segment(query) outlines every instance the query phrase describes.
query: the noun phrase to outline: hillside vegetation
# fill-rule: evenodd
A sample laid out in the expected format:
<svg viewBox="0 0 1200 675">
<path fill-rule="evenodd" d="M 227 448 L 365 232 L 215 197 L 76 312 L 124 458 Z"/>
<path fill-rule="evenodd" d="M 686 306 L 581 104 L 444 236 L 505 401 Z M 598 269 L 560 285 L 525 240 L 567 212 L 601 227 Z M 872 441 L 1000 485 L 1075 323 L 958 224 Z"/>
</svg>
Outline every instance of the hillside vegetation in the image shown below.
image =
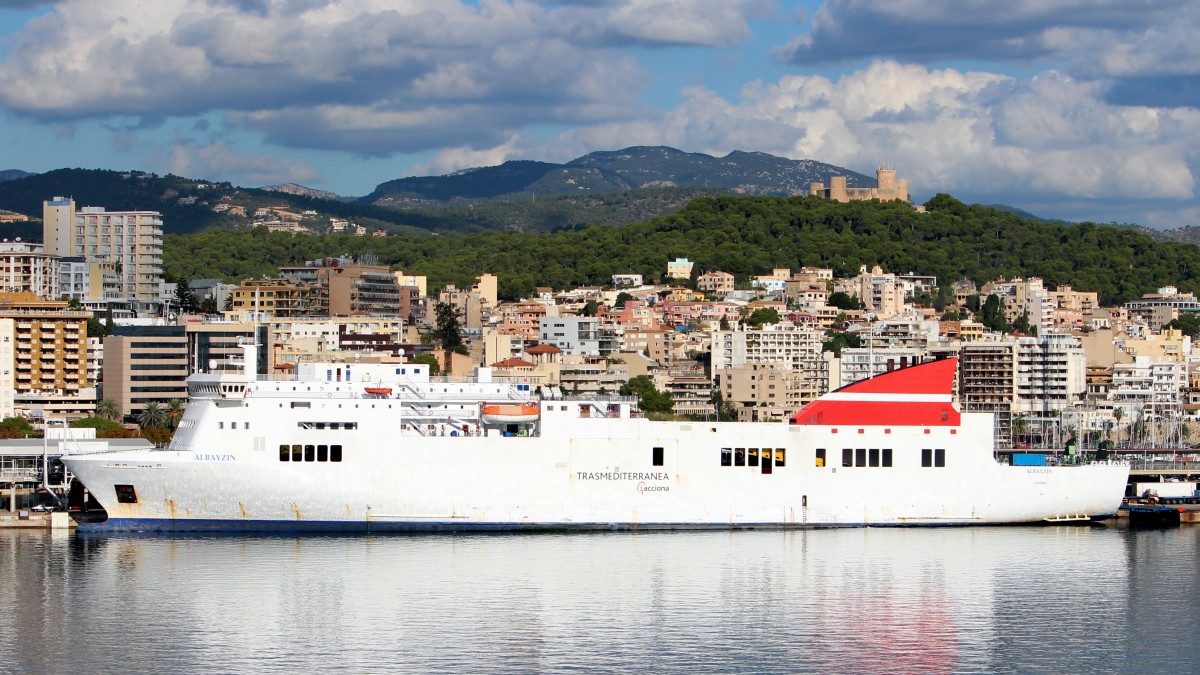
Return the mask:
<svg viewBox="0 0 1200 675">
<path fill-rule="evenodd" d="M 43 201 L 54 196 L 73 196 L 78 207 L 99 206 L 111 211 L 150 210 L 162 213 L 165 233 L 193 233 L 213 229 L 250 228 L 257 208 L 280 207 L 296 212 L 312 211 L 318 215 L 309 220 L 327 227 L 331 218 L 347 219 L 370 230 L 396 235 L 459 234 L 497 230 L 542 231 L 576 228 L 591 224 L 624 224 L 675 212 L 696 195 L 717 193 L 699 188 L 652 188 L 552 196 L 506 195 L 487 200 L 458 200 L 448 204 L 421 202 L 422 206 L 402 209 L 261 189 L 245 188 L 170 175 L 160 176 L 149 173 L 75 169 L 64 169 L 0 182 L 0 208 L 36 218 L 42 217 Z M 41 227 L 39 223 L 24 229 L 5 229 L 5 237 L 41 238 Z M 221 213 L 212 210 L 218 203 L 243 207 L 245 217 L 228 210 Z"/>
<path fill-rule="evenodd" d="M 1089 223 L 1069 224 L 1032 221 L 988 207 L 966 205 L 944 194 L 929 201 L 925 215 L 902 203 L 856 202 L 841 204 L 813 197 L 743 197 L 722 195 L 697 198 L 677 213 L 619 227 L 601 226 L 549 233 L 491 232 L 461 236 L 360 238 L 340 236 L 294 236 L 257 230 L 167 236 L 164 259 L 169 278 L 221 277 L 231 282 L 254 276 L 275 274 L 278 267 L 330 255 L 375 253 L 383 263 L 429 277 L 433 288 L 446 283 L 466 284 L 483 271 L 499 275 L 502 297 L 529 296 L 537 285 L 564 287 L 607 284 L 614 273 L 641 273 L 651 280 L 661 275 L 668 260 L 684 256 L 696 262 L 697 271 L 724 270 L 744 280 L 748 275 L 767 273 L 774 267 L 824 266 L 833 268 L 838 275 L 853 275 L 861 265 L 880 265 L 889 272 L 934 275 L 944 285 L 965 277 L 981 282 L 1001 276 L 1040 275 L 1051 287 L 1067 284 L 1079 290 L 1100 291 L 1102 303 L 1120 303 L 1167 284 L 1200 292 L 1200 247 L 1156 240 L 1135 231 Z"/>
</svg>

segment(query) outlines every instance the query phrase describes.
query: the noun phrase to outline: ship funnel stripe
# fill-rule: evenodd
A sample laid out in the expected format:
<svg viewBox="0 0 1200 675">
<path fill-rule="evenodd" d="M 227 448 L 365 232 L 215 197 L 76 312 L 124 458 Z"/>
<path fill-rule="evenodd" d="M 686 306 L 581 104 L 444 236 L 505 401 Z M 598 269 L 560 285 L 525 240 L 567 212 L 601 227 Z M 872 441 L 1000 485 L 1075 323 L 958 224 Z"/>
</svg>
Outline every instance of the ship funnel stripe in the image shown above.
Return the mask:
<svg viewBox="0 0 1200 675">
<path fill-rule="evenodd" d="M 952 396 L 939 394 L 902 394 L 868 393 L 836 392 L 822 397 L 823 400 L 830 401 L 855 402 L 901 402 L 924 403 L 948 403 L 952 402 Z"/>
</svg>

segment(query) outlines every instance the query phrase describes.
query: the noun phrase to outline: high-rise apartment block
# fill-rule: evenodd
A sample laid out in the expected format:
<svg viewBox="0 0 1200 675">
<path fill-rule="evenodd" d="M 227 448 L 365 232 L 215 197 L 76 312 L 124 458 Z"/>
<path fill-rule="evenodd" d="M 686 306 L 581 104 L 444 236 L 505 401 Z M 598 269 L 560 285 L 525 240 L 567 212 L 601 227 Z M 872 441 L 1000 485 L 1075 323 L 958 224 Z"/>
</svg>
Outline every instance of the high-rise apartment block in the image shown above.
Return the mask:
<svg viewBox="0 0 1200 675">
<path fill-rule="evenodd" d="M 132 211 L 110 212 L 101 207 L 83 207 L 77 210 L 73 198 L 57 197 L 44 202 L 43 239 L 46 253 L 63 257 L 82 256 L 89 262 L 109 265 L 115 275 L 117 297 L 151 303 L 158 300 L 162 281 L 162 221 L 160 213 L 152 211 Z"/>
<path fill-rule="evenodd" d="M 17 414 L 36 417 L 46 414 L 85 417 L 94 406 L 96 390 L 88 386 L 86 322 L 90 315 L 85 312 L 68 311 L 66 302 L 48 300 L 26 293 L 0 293 L 0 417 L 9 417 Z"/>
</svg>

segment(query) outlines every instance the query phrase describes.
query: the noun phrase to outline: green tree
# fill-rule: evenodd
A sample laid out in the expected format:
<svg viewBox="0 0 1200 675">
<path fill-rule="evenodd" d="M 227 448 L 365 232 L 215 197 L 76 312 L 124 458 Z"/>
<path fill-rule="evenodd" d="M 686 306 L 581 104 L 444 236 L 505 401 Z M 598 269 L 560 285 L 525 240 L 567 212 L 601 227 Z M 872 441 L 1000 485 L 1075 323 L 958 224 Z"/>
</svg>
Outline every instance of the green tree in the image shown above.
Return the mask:
<svg viewBox="0 0 1200 675">
<path fill-rule="evenodd" d="M 634 299 L 633 296 L 626 292 L 622 291 L 616 297 L 614 304 L 614 308 L 623 308 L 628 300 Z"/>
<path fill-rule="evenodd" d="M 161 425 L 152 425 L 141 428 L 141 436 L 157 446 L 164 446 L 169 443 L 173 435 L 172 431 Z"/>
<path fill-rule="evenodd" d="M 646 375 L 639 375 L 632 378 L 620 388 L 619 393 L 624 396 L 636 396 L 639 400 L 639 406 L 645 413 L 656 413 L 667 414 L 673 411 L 674 401 L 669 392 L 663 392 L 656 389 L 651 378 Z"/>
<path fill-rule="evenodd" d="M 978 315 L 980 321 L 987 329 L 999 332 L 1005 332 L 1010 328 L 1004 319 L 1003 305 L 1001 299 L 996 295 L 989 295 L 984 302 Z"/>
<path fill-rule="evenodd" d="M 200 303 L 200 312 L 209 315 L 219 314 L 219 312 L 216 299 L 214 295 L 207 295 Z"/>
<path fill-rule="evenodd" d="M 777 310 L 773 308 L 758 308 L 751 313 L 745 321 L 751 327 L 757 329 L 766 324 L 774 324 L 780 322 L 780 316 Z"/>
<path fill-rule="evenodd" d="M 182 278 L 177 281 L 175 289 L 175 301 L 182 313 L 197 313 L 200 309 L 200 304 L 194 292 L 190 287 L 189 280 L 185 278 Z"/>
<path fill-rule="evenodd" d="M 831 293 L 827 301 L 828 305 L 839 309 L 848 310 L 856 310 L 862 308 L 862 304 L 859 299 L 841 291 Z"/>
<path fill-rule="evenodd" d="M 1028 312 L 1024 312 L 1013 324 L 1012 327 L 1015 332 L 1023 334 L 1029 334 L 1030 330 L 1029 316 Z"/>
<path fill-rule="evenodd" d="M 121 411 L 117 402 L 112 397 L 103 397 L 97 404 L 95 411 L 96 417 L 111 421 L 119 420 Z"/>
<path fill-rule="evenodd" d="M 597 301 L 593 299 L 589 299 L 583 308 L 580 309 L 579 314 L 581 316 L 588 317 L 592 317 L 596 316 L 599 308 L 599 305 Z"/>
<path fill-rule="evenodd" d="M 429 372 L 431 376 L 436 376 L 440 374 L 440 365 L 437 359 L 431 354 L 426 353 L 415 356 L 411 359 L 411 363 L 416 364 L 421 364 L 429 366 Z"/>
<path fill-rule="evenodd" d="M 433 333 L 434 341 L 444 349 L 451 351 L 457 351 L 465 346 L 458 309 L 448 303 L 440 302 L 435 305 L 436 324 Z"/>
<path fill-rule="evenodd" d="M 71 428 L 92 428 L 97 430 L 97 437 L 120 437 L 124 436 L 125 429 L 123 425 L 111 419 L 100 416 L 95 416 L 72 421 L 67 425 Z M 109 435 L 101 435 L 106 433 Z"/>
<path fill-rule="evenodd" d="M 725 331 L 732 330 L 729 322 L 727 316 L 723 315 L 720 318 L 719 326 L 719 330 Z"/>
<path fill-rule="evenodd" d="M 32 435 L 34 431 L 29 421 L 22 417 L 8 417 L 0 421 L 0 438 L 11 439 L 25 438 Z"/>
<path fill-rule="evenodd" d="M 826 339 L 822 344 L 822 352 L 833 352 L 835 356 L 840 357 L 843 349 L 848 347 L 853 348 L 861 347 L 861 338 L 856 334 L 840 331 L 831 331 L 826 332 Z"/>
</svg>

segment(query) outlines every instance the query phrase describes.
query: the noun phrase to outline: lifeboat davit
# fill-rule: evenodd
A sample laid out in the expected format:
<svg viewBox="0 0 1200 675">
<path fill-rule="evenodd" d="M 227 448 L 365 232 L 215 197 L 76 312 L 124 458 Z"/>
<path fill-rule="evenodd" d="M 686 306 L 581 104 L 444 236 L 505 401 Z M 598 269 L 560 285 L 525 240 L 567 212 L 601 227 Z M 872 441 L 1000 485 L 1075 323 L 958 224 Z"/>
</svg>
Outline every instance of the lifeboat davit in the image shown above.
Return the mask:
<svg viewBox="0 0 1200 675">
<path fill-rule="evenodd" d="M 539 406 L 535 403 L 525 403 L 523 404 L 486 404 L 482 406 L 482 418 L 485 423 L 505 424 L 526 423 L 537 421 L 539 414 Z"/>
<path fill-rule="evenodd" d="M 364 391 L 368 394 L 384 396 L 390 395 L 393 389 L 386 387 L 366 387 Z"/>
</svg>

